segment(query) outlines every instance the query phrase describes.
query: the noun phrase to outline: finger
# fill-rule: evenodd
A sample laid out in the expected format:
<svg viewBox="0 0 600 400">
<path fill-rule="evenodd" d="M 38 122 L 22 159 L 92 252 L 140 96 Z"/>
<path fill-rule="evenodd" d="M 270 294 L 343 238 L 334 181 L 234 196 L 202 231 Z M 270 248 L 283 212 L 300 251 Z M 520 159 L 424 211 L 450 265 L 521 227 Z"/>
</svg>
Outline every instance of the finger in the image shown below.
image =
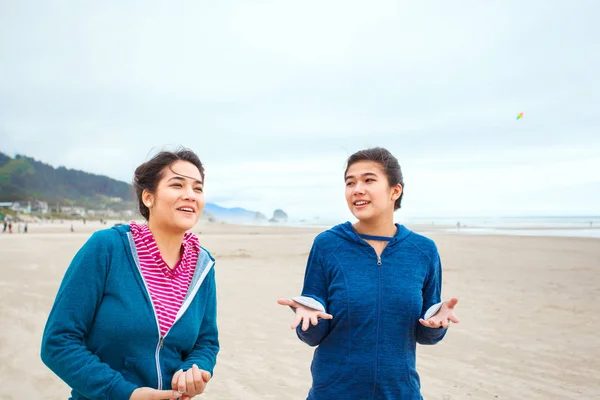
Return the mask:
<svg viewBox="0 0 600 400">
<path fill-rule="evenodd" d="M 177 399 L 181 398 L 181 394 L 176 391 L 170 390 L 153 390 L 149 395 L 148 399 L 157 400 L 171 399 L 173 398 Z"/>
<path fill-rule="evenodd" d="M 172 382 L 172 388 L 173 390 L 177 390 L 177 386 L 179 377 L 180 375 L 183 371 L 184 370 L 180 369 L 173 375 Z"/>
<path fill-rule="evenodd" d="M 201 394 L 204 390 L 206 383 L 203 376 L 202 371 L 195 363 L 192 368 L 194 380 L 194 383 L 197 394 Z"/>
<path fill-rule="evenodd" d="M 185 389 L 186 394 L 191 395 L 189 396 L 195 395 L 197 394 L 194 377 L 194 373 L 193 368 L 187 370 L 185 379 L 186 383 L 186 391 Z"/>
<path fill-rule="evenodd" d="M 422 325 L 426 327 L 430 327 L 429 323 L 423 319 L 419 319 L 419 321 L 421 324 Z"/>
<path fill-rule="evenodd" d="M 320 312 L 318 315 L 319 318 L 326 319 L 331 319 L 334 317 L 331 314 Z"/>
<path fill-rule="evenodd" d="M 446 302 L 447 307 L 451 309 L 453 309 L 456 305 L 458 302 L 458 298 L 451 298 L 450 300 Z"/>
<path fill-rule="evenodd" d="M 302 320 L 302 316 L 298 314 L 297 313 L 292 323 L 291 328 L 292 329 L 296 329 L 298 325 L 299 325 Z"/>
<path fill-rule="evenodd" d="M 184 373 L 181 373 L 178 379 L 177 390 L 181 393 L 185 393 L 186 391 L 186 372 L 182 372 Z"/>
<path fill-rule="evenodd" d="M 442 322 L 441 320 L 441 326 L 444 328 L 448 328 L 448 322 L 447 320 L 443 320 Z"/>
<path fill-rule="evenodd" d="M 202 370 L 195 364 L 192 365 L 192 369 L 194 376 L 194 378 L 199 377 L 201 380 L 202 378 L 202 373 L 201 375 Z"/>
<path fill-rule="evenodd" d="M 316 326 L 318 323 L 318 319 L 316 315 L 312 315 L 310 318 L 310 323 L 314 326 Z"/>
<path fill-rule="evenodd" d="M 203 370 L 201 370 L 203 379 L 206 383 L 211 379 L 211 375 L 210 372 Z"/>
<path fill-rule="evenodd" d="M 302 330 L 305 331 L 309 328 L 310 319 L 306 317 L 304 317 L 302 323 Z"/>
<path fill-rule="evenodd" d="M 459 323 L 459 319 L 456 316 L 452 315 L 448 317 L 449 320 L 454 323 Z"/>
<path fill-rule="evenodd" d="M 434 321 L 433 319 L 429 319 L 431 320 L 428 320 L 430 327 L 437 327 L 439 326 L 437 321 Z"/>
<path fill-rule="evenodd" d="M 285 298 L 281 298 L 276 302 L 281 305 L 288 306 L 297 307 L 297 303 L 294 301 L 290 299 Z"/>
</svg>

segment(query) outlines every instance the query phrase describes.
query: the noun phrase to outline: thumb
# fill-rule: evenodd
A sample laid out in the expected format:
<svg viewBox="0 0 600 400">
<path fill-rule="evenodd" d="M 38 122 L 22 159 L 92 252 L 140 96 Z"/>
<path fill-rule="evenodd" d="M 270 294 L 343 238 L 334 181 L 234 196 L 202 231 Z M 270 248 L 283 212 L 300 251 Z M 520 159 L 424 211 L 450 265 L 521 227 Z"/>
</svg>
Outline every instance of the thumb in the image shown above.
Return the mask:
<svg viewBox="0 0 600 400">
<path fill-rule="evenodd" d="M 278 304 L 286 306 L 290 306 L 294 307 L 296 306 L 296 302 L 290 299 L 286 298 L 281 298 L 277 300 Z"/>
<path fill-rule="evenodd" d="M 175 399 L 178 399 L 183 395 L 177 391 L 171 390 L 154 390 L 150 397 L 149 398 L 153 400 Z"/>
<path fill-rule="evenodd" d="M 204 382 L 208 382 L 211 378 L 211 374 L 207 371 L 203 370 L 200 372 L 202 373 L 202 377 L 204 381 Z"/>
<path fill-rule="evenodd" d="M 452 298 L 446 302 L 447 307 L 451 309 L 453 309 L 456 305 L 458 302 L 458 298 Z"/>
</svg>

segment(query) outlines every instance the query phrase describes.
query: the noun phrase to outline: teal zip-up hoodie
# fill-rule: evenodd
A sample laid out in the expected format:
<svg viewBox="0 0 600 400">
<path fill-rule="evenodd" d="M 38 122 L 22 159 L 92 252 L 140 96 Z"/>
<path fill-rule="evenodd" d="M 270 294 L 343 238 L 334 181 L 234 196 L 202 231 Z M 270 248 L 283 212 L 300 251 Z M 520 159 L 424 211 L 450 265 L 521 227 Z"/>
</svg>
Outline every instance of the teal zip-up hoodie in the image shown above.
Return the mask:
<svg viewBox="0 0 600 400">
<path fill-rule="evenodd" d="M 173 374 L 180 369 L 187 370 L 194 364 L 212 374 L 219 349 L 218 332 L 216 322 L 216 298 L 214 260 L 205 249 L 201 249 L 193 278 L 176 321 L 165 336 L 161 337 L 153 305 L 141 273 L 133 239 L 128 224 L 95 232 L 74 257 L 62 281 L 43 334 L 40 357 L 47 366 L 72 388 L 71 399 L 128 400 L 135 389 L 141 387 L 170 390 Z"/>
<path fill-rule="evenodd" d="M 416 368 L 416 344 L 435 344 L 443 338 L 448 329 L 423 327 L 419 322 L 429 308 L 440 303 L 442 275 L 439 255 L 434 241 L 397 224 L 397 232 L 379 257 L 371 246 L 356 233 L 348 221 L 316 236 L 308 259 L 302 296 L 317 301 L 325 311 L 333 316 L 332 320 L 321 319 L 306 331 L 296 328 L 299 338 L 311 346 L 317 346 L 311 367 L 313 383 L 308 395 L 308 400 L 398 400 L 421 400 L 420 381 Z"/>
</svg>

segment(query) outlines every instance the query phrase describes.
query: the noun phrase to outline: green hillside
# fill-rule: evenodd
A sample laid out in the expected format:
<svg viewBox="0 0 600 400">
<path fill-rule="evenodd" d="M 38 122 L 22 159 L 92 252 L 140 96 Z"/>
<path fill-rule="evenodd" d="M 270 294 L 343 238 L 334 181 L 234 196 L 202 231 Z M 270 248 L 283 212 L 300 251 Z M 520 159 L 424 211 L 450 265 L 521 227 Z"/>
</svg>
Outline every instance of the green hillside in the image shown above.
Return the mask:
<svg viewBox="0 0 600 400">
<path fill-rule="evenodd" d="M 36 199 L 51 203 L 58 202 L 87 207 L 102 207 L 109 203 L 114 210 L 131 208 L 134 194 L 130 184 L 103 176 L 88 173 L 63 167 L 56 168 L 26 156 L 18 155 L 13 158 L 0 152 L 0 201 L 12 202 L 17 201 L 28 201 Z M 114 203 L 111 198 L 122 198 L 122 202 Z"/>
</svg>

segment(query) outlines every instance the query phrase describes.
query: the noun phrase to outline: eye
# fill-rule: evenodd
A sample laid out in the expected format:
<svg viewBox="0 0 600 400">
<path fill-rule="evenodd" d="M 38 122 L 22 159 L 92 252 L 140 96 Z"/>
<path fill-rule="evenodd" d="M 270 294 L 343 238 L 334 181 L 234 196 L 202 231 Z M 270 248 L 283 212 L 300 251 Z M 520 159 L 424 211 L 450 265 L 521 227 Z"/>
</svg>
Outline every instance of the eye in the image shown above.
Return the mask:
<svg viewBox="0 0 600 400">
<path fill-rule="evenodd" d="M 346 185 L 348 187 L 354 184 L 353 182 L 347 182 Z"/>
<path fill-rule="evenodd" d="M 203 188 L 201 187 L 196 187 L 194 190 L 200 193 L 204 192 L 203 191 Z"/>
<path fill-rule="evenodd" d="M 176 187 L 180 188 L 183 186 L 179 183 L 175 183 L 170 186 L 172 187 Z"/>
<path fill-rule="evenodd" d="M 374 183 L 375 179 L 371 178 L 367 178 L 366 181 L 367 182 L 373 181 Z"/>
</svg>

